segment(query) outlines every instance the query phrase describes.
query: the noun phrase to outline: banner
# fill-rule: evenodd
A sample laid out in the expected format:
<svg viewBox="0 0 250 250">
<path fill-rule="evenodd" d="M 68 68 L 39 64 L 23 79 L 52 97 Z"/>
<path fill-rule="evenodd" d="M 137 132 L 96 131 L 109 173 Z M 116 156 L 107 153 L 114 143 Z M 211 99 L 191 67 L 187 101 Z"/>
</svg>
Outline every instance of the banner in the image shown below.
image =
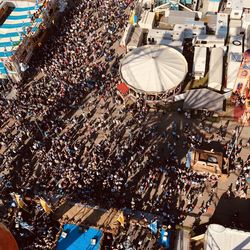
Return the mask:
<svg viewBox="0 0 250 250">
<path fill-rule="evenodd" d="M 134 10 L 133 10 L 130 17 L 129 22 L 130 24 L 134 25 L 134 18 L 135 14 Z"/>
<path fill-rule="evenodd" d="M 190 168 L 191 166 L 192 156 L 192 152 L 190 149 L 186 155 L 186 165 L 185 163 L 186 167 L 186 168 Z"/>
<path fill-rule="evenodd" d="M 42 207 L 46 213 L 46 214 L 50 214 L 52 210 L 48 205 L 44 199 L 40 198 L 40 203 Z"/>
<path fill-rule="evenodd" d="M 21 195 L 19 195 L 15 193 L 14 192 L 14 196 L 17 204 L 19 208 L 24 208 L 25 204 L 20 196 Z"/>
<path fill-rule="evenodd" d="M 122 211 L 117 220 L 121 225 L 123 228 L 124 226 L 125 219 L 123 213 Z"/>
</svg>

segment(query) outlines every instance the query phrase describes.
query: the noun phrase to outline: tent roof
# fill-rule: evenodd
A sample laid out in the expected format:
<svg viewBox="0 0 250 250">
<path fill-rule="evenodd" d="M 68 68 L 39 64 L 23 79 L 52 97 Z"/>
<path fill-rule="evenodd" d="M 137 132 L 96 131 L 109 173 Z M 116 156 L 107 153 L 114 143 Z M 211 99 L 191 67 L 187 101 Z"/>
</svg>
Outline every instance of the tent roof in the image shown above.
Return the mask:
<svg viewBox="0 0 250 250">
<path fill-rule="evenodd" d="M 183 108 L 186 110 L 191 109 L 195 109 L 200 110 L 205 109 L 209 111 L 220 112 L 218 111 L 223 111 L 223 108 L 224 96 L 211 90 L 207 89 L 203 88 L 205 89 L 195 89 L 187 91 L 186 96 L 184 100 L 184 103 Z"/>
<path fill-rule="evenodd" d="M 209 224 L 205 237 L 206 247 L 204 247 L 208 250 L 225 250 L 232 249 L 236 250 L 245 249 L 250 249 L 250 233 L 233 229 L 223 227 L 223 226 L 216 224 L 211 224 L 210 226 Z"/>
<path fill-rule="evenodd" d="M 120 72 L 122 77 L 126 83 L 135 89 L 141 91 L 154 93 L 158 93 L 165 92 L 172 89 L 177 87 L 184 79 L 188 70 L 187 62 L 183 55 L 175 49 L 173 48 L 162 45 L 147 45 L 135 49 L 128 53 L 124 58 L 121 64 Z"/>
</svg>

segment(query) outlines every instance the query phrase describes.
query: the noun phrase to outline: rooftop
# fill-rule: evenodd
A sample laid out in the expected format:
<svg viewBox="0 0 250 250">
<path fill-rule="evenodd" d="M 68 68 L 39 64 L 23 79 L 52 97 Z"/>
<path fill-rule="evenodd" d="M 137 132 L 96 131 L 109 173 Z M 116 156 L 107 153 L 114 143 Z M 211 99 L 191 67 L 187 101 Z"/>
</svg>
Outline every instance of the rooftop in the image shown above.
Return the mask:
<svg viewBox="0 0 250 250">
<path fill-rule="evenodd" d="M 42 5 L 40 2 L 37 6 L 35 2 L 23 1 L 11 1 L 13 2 L 4 1 L 0 7 L 4 8 L 8 7 L 12 9 L 6 19 L 0 27 L 0 74 L 7 75 L 5 68 L 3 64 L 4 59 L 10 57 L 14 54 L 18 47 L 21 42 L 22 42 L 26 35 L 30 34 L 34 34 L 38 30 L 38 26 L 43 22 L 41 16 L 37 15 L 37 11 Z"/>
</svg>

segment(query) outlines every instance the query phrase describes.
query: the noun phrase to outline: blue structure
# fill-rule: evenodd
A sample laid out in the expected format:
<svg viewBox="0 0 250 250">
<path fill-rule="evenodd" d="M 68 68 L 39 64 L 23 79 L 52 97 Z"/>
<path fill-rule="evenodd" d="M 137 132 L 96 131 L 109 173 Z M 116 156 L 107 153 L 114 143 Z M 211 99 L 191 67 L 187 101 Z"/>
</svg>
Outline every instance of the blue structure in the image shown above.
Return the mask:
<svg viewBox="0 0 250 250">
<path fill-rule="evenodd" d="M 164 230 L 163 227 L 161 230 L 159 242 L 159 245 L 165 247 L 163 248 L 169 249 L 170 247 L 170 238 L 171 232 L 169 231 Z M 168 234 L 166 237 L 165 235 L 166 231 Z"/>
<path fill-rule="evenodd" d="M 72 224 L 67 224 L 63 226 L 63 231 L 67 232 L 67 237 L 65 238 L 64 239 L 61 235 L 57 243 L 56 250 L 98 250 L 100 247 L 100 243 L 102 236 L 102 231 L 99 230 L 94 228 L 90 228 L 85 232 L 81 231 L 80 227 L 76 225 Z M 96 240 L 96 245 L 91 245 L 91 239 L 92 239 L 95 238 Z"/>
<path fill-rule="evenodd" d="M 157 232 L 157 220 L 152 223 L 148 225 L 148 227 L 152 232 L 154 234 L 158 233 Z"/>
</svg>

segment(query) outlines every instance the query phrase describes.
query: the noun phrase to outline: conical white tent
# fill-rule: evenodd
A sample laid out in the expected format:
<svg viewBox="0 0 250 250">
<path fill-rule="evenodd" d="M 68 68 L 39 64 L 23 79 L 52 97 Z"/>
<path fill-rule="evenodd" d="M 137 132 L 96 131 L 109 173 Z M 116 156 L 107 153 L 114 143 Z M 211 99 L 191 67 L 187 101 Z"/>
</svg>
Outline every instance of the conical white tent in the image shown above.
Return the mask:
<svg viewBox="0 0 250 250">
<path fill-rule="evenodd" d="M 135 49 L 128 53 L 124 58 L 121 64 L 120 71 L 122 77 L 125 82 L 131 87 L 136 90 L 154 94 L 158 93 L 162 93 L 176 88 L 184 79 L 188 71 L 188 67 L 187 62 L 183 55 L 175 49 L 173 48 L 162 45 L 147 45 Z"/>
</svg>

